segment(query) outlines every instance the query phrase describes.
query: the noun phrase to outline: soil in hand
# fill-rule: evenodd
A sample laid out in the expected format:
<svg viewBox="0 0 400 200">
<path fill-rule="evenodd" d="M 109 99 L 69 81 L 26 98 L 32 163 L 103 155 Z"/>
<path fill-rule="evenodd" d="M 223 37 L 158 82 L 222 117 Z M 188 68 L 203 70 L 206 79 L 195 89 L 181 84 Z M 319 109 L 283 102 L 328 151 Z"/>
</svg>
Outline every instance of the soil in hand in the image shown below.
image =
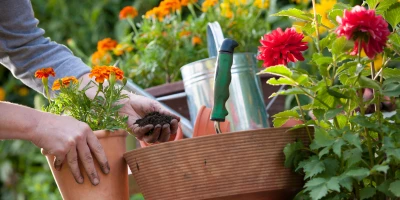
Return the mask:
<svg viewBox="0 0 400 200">
<path fill-rule="evenodd" d="M 151 124 L 155 126 L 158 124 L 162 125 L 166 124 L 170 124 L 170 123 L 173 118 L 171 116 L 160 114 L 162 113 L 157 112 L 153 112 L 146 115 L 146 116 L 141 119 L 139 119 L 134 123 L 137 124 L 141 127 L 143 127 L 149 124 Z M 151 130 L 150 132 L 152 132 Z"/>
</svg>

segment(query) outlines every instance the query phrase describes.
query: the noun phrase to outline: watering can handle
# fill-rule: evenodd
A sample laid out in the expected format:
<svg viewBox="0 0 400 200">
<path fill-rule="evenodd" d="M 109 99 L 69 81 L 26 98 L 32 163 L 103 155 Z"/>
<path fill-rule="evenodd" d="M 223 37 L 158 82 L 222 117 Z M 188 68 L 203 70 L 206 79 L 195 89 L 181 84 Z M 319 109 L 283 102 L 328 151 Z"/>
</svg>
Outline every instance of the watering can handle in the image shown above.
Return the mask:
<svg viewBox="0 0 400 200">
<path fill-rule="evenodd" d="M 229 97 L 229 87 L 231 80 L 231 69 L 233 62 L 233 56 L 234 50 L 239 44 L 234 40 L 228 38 L 223 41 L 217 59 L 217 64 L 215 72 L 214 95 L 214 106 L 212 110 L 211 117 L 210 117 L 212 121 L 221 122 L 225 122 L 225 117 L 229 114 L 225 106 L 226 102 Z"/>
<path fill-rule="evenodd" d="M 218 51 L 220 48 L 224 40 L 224 36 L 220 25 L 218 22 L 211 22 L 213 23 L 208 23 L 207 30 L 207 45 L 208 49 L 209 57 L 215 57 L 218 55 Z"/>
</svg>

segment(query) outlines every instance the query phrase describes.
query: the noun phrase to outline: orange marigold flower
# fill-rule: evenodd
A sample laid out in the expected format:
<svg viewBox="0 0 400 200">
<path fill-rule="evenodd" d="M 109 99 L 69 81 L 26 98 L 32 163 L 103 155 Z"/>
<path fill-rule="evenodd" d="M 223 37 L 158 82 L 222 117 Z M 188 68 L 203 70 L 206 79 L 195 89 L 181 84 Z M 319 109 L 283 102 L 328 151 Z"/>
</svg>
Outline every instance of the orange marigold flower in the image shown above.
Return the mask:
<svg viewBox="0 0 400 200">
<path fill-rule="evenodd" d="M 196 36 L 195 35 L 192 39 L 192 45 L 194 46 L 200 44 L 202 44 L 202 41 L 200 37 Z"/>
<path fill-rule="evenodd" d="M 135 7 L 131 6 L 127 6 L 125 7 L 120 11 L 119 16 L 120 19 L 133 18 L 135 18 L 138 14 L 138 12 Z"/>
<path fill-rule="evenodd" d="M 96 51 L 93 55 L 92 53 L 91 61 L 93 65 L 109 64 L 110 63 L 112 58 L 110 54 L 108 52 L 102 51 Z"/>
<path fill-rule="evenodd" d="M 197 2 L 199 0 L 181 0 L 180 2 L 182 6 L 187 6 L 188 4 L 192 4 Z"/>
<path fill-rule="evenodd" d="M 122 80 L 124 75 L 124 72 L 120 69 L 116 67 L 110 66 L 95 66 L 91 71 L 91 72 L 89 75 L 90 78 L 95 77 L 95 81 L 99 83 L 104 83 L 104 80 L 108 80 L 110 77 L 111 72 L 114 72 L 117 80 Z"/>
<path fill-rule="evenodd" d="M 100 51 L 105 51 L 112 50 L 117 46 L 118 42 L 110 38 L 106 38 L 104 39 L 99 41 L 97 45 L 97 50 Z"/>
<path fill-rule="evenodd" d="M 52 87 L 52 90 L 59 90 L 61 86 L 65 87 L 69 86 L 71 82 L 76 83 L 78 83 L 78 81 L 75 76 L 70 76 L 68 77 L 63 77 L 65 78 L 55 80 Z"/>
<path fill-rule="evenodd" d="M 35 72 L 35 77 L 38 78 L 49 78 L 47 77 L 51 76 L 55 77 L 55 72 L 53 68 L 49 67 L 50 68 L 44 68 L 40 69 Z"/>
<path fill-rule="evenodd" d="M 205 0 L 202 5 L 202 10 L 203 12 L 207 12 L 207 10 L 211 7 L 215 6 L 218 2 L 218 0 Z"/>
<path fill-rule="evenodd" d="M 180 1 L 178 0 L 165 0 L 160 3 L 160 7 L 163 7 L 169 10 L 173 10 L 171 11 L 174 12 L 178 10 L 182 10 L 181 9 L 182 6 Z"/>
<path fill-rule="evenodd" d="M 179 35 L 181 38 L 184 37 L 190 36 L 191 32 L 189 31 L 184 31 L 186 30 L 182 31 L 179 33 Z"/>
</svg>

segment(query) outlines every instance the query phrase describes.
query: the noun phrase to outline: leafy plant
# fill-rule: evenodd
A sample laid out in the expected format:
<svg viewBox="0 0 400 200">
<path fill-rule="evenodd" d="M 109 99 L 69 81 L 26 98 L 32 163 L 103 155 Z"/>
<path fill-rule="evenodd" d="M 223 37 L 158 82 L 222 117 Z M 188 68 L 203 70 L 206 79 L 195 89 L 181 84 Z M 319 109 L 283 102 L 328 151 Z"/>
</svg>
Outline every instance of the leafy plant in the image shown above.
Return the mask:
<svg viewBox="0 0 400 200">
<path fill-rule="evenodd" d="M 400 40 L 398 12 L 400 5 L 398 1 L 383 1 L 367 0 L 362 4 L 370 9 L 358 6 L 354 7 L 338 2 L 327 16 L 334 25 L 331 29 L 321 22 L 321 16 L 294 9 L 280 11 L 274 16 L 288 16 L 304 22 L 303 33 L 312 38 L 309 51 L 315 50 L 307 60 L 300 53 L 306 49 L 303 42 L 296 39 L 299 35 L 288 30 L 267 34 L 264 38 L 263 47 L 275 47 L 269 57 L 262 51 L 258 59 L 265 60 L 263 73 L 273 74 L 280 77 L 270 79 L 267 83 L 271 85 L 290 85 L 289 89 L 277 92 L 272 95 L 294 95 L 299 103 L 299 95 L 307 96 L 310 100 L 310 104 L 302 104 L 274 116 L 274 126 L 279 127 L 290 119 L 303 120 L 303 124 L 295 126 L 291 129 L 307 128 L 310 143 L 303 141 L 298 141 L 287 145 L 284 150 L 286 158 L 285 165 L 304 175 L 305 184 L 304 188 L 295 199 L 383 199 L 400 197 L 400 109 L 388 115 L 381 110 L 385 109 L 392 110 L 396 109 L 395 98 L 400 96 L 400 70 L 392 65 L 399 59 Z M 299 63 L 290 67 L 285 66 L 290 62 L 296 62 L 306 60 L 318 69 L 318 73 L 311 73 L 301 68 Z M 289 42 L 279 44 L 281 48 L 276 48 L 276 41 L 283 40 L 287 35 L 291 36 Z M 328 31 L 321 37 L 319 26 L 325 27 Z M 368 110 L 372 111 L 369 115 Z"/>
</svg>

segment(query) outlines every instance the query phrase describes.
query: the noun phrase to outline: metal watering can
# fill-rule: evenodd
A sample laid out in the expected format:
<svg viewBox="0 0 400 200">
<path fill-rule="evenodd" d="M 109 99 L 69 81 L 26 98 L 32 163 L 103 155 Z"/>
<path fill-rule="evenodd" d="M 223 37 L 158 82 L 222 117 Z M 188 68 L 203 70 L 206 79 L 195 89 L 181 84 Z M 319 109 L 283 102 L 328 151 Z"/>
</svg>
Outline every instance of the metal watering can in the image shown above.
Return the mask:
<svg viewBox="0 0 400 200">
<path fill-rule="evenodd" d="M 263 98 L 260 79 L 257 75 L 256 55 L 253 53 L 234 53 L 231 71 L 231 83 L 229 86 L 229 97 L 225 105 L 229 114 L 226 118 L 230 123 L 230 131 L 237 131 L 264 128 L 268 127 L 268 119 Z M 214 108 L 214 78 L 218 52 L 224 39 L 221 27 L 218 22 L 208 23 L 207 31 L 208 49 L 210 58 L 205 59 L 190 63 L 182 67 L 181 70 L 192 124 L 195 122 L 198 111 L 203 105 L 209 108 Z"/>
</svg>

